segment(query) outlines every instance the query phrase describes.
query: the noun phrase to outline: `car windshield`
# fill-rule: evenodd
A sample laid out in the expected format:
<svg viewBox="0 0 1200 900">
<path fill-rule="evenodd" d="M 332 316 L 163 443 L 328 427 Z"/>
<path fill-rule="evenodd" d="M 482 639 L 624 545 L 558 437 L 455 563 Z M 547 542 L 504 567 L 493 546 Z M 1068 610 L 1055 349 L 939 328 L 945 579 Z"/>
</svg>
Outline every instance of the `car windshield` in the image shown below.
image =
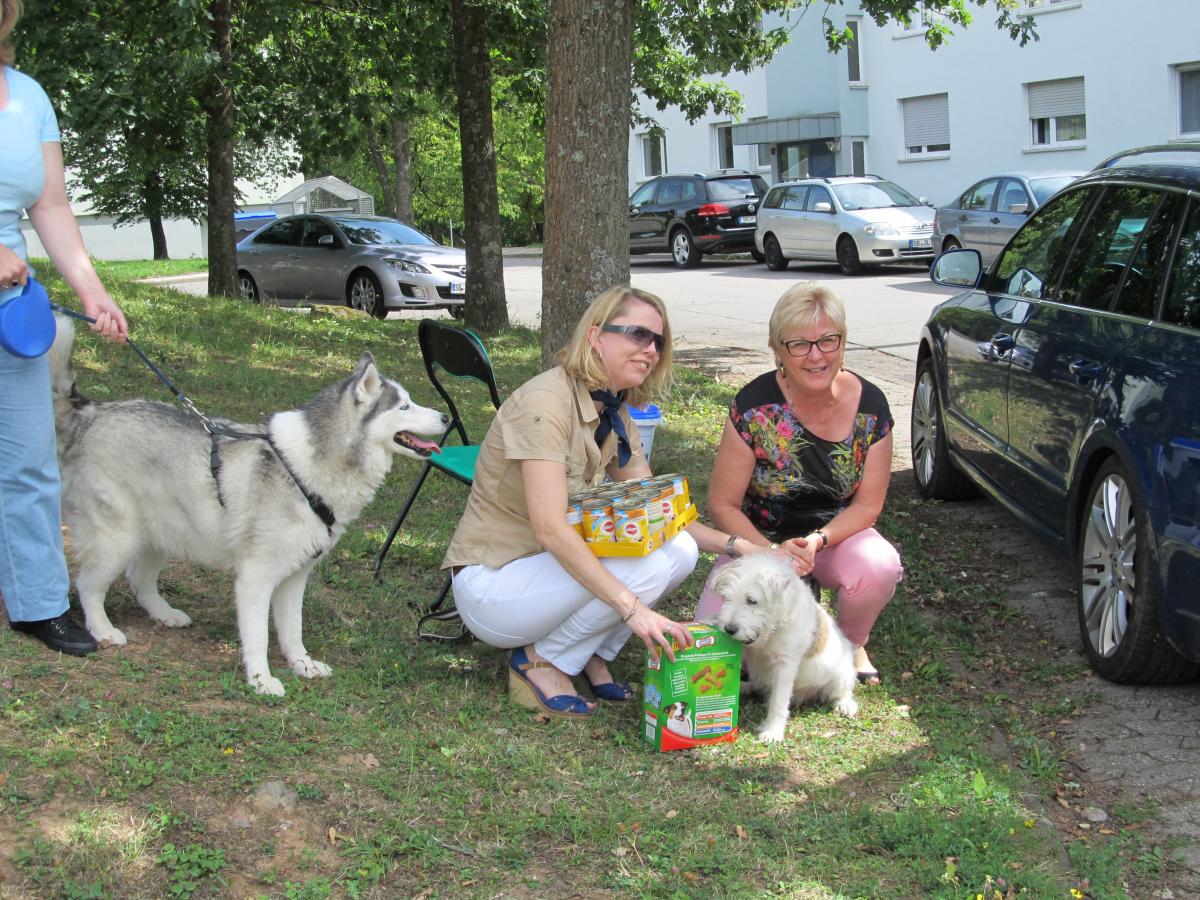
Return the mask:
<svg viewBox="0 0 1200 900">
<path fill-rule="evenodd" d="M 1031 179 L 1030 186 L 1039 206 L 1043 204 L 1052 196 L 1075 180 L 1078 176 L 1069 175 Z"/>
<path fill-rule="evenodd" d="M 917 198 L 893 183 L 885 181 L 877 181 L 836 185 L 831 186 L 843 208 L 847 210 L 875 209 L 893 207 L 914 207 L 922 205 Z"/>
<path fill-rule="evenodd" d="M 361 219 L 337 218 L 333 220 L 343 231 L 351 243 L 361 245 L 384 244 L 415 244 L 424 245 L 437 244 L 430 237 L 412 227 L 398 221 L 386 219 Z"/>
<path fill-rule="evenodd" d="M 761 196 L 767 189 L 766 183 L 760 178 L 756 176 L 739 177 L 708 180 L 710 199 L 715 200 L 736 200 L 745 199 L 748 195 Z"/>
</svg>

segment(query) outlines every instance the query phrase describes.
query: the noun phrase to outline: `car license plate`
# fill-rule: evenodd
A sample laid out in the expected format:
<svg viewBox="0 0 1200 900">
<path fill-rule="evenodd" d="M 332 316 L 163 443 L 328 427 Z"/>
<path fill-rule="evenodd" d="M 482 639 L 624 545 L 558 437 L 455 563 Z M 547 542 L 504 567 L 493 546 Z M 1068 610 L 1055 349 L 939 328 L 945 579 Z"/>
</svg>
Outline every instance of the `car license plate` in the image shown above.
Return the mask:
<svg viewBox="0 0 1200 900">
<path fill-rule="evenodd" d="M 749 225 L 756 224 L 756 216 L 752 215 L 748 216 L 741 216 L 738 220 L 739 224 L 745 225 Z"/>
<path fill-rule="evenodd" d="M 918 238 L 916 239 L 910 239 L 909 245 L 911 249 L 931 249 L 931 238 Z"/>
<path fill-rule="evenodd" d="M 449 289 L 450 293 L 455 295 L 464 293 L 465 289 L 465 284 L 462 282 L 456 282 L 452 281 L 449 285 Z"/>
</svg>

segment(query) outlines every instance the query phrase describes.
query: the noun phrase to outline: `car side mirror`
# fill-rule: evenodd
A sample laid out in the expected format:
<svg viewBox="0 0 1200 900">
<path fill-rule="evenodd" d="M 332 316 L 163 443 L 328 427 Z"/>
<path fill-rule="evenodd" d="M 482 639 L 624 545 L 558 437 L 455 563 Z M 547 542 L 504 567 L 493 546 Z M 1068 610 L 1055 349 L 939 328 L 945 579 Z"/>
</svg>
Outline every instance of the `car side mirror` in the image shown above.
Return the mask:
<svg viewBox="0 0 1200 900">
<path fill-rule="evenodd" d="M 922 205 L 930 207 L 934 207 L 934 205 L 927 197 L 921 196 L 917 198 L 919 203 Z"/>
<path fill-rule="evenodd" d="M 1018 204 L 1013 204 L 1009 206 L 1008 211 L 1011 214 L 1027 215 L 1029 212 L 1029 207 L 1028 203 L 1020 203 Z"/>
<path fill-rule="evenodd" d="M 828 202 L 816 202 L 813 208 L 814 212 L 827 213 L 832 213 L 833 209 L 832 204 Z"/>
<path fill-rule="evenodd" d="M 958 248 L 944 252 L 937 257 L 930 270 L 930 278 L 936 283 L 947 286 L 963 288 L 976 288 L 983 270 L 981 254 L 978 250 Z"/>
<path fill-rule="evenodd" d="M 318 246 L 333 248 L 336 246 L 334 236 L 330 234 L 322 235 L 318 238 Z"/>
</svg>

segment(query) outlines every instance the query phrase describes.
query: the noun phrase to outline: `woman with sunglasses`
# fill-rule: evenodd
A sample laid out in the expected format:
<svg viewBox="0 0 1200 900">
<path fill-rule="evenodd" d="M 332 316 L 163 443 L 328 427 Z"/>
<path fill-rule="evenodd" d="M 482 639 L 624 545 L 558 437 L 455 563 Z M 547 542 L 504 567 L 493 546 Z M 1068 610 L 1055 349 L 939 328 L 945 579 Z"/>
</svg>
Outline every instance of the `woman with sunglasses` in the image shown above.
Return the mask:
<svg viewBox="0 0 1200 900">
<path fill-rule="evenodd" d="M 865 649 L 874 622 L 892 596 L 903 572 L 896 549 L 874 529 L 888 489 L 892 456 L 892 419 L 886 398 L 876 386 L 843 368 L 846 330 L 844 305 L 831 290 L 808 282 L 791 287 L 778 301 L 769 322 L 769 344 L 775 355 L 776 369 L 754 379 L 735 396 L 723 432 L 710 482 L 708 511 L 716 526 L 755 545 L 787 551 L 799 574 L 815 576 L 823 588 L 838 589 L 838 624 L 855 647 L 860 682 L 879 683 L 880 677 Z M 702 620 L 716 613 L 724 600 L 706 585 L 695 617 Z M 734 542 L 714 566 L 713 573 L 741 553 Z"/>
<path fill-rule="evenodd" d="M 564 717 L 592 716 L 597 706 L 578 696 L 570 678 L 582 673 L 596 699 L 623 703 L 635 699 L 629 684 L 614 680 L 608 666 L 633 633 L 652 651 L 659 648 L 673 659 L 672 643 L 692 645 L 688 629 L 653 610 L 654 605 L 682 582 L 696 566 L 699 548 L 716 553 L 730 537 L 697 522 L 647 557 L 598 559 L 567 520 L 567 498 L 608 475 L 616 482 L 652 474 L 625 402 L 640 405 L 665 392 L 670 383 L 671 341 L 665 306 L 657 296 L 627 287 L 614 287 L 599 295 L 582 316 L 568 345 L 558 354 L 559 365 L 527 381 L 503 403 L 481 444 L 470 496 L 442 566 L 452 570 L 455 603 L 464 623 L 482 642 L 512 651 L 509 666 L 510 697 L 516 702 Z M 756 549 L 748 542 L 740 542 L 747 553 Z"/>
</svg>

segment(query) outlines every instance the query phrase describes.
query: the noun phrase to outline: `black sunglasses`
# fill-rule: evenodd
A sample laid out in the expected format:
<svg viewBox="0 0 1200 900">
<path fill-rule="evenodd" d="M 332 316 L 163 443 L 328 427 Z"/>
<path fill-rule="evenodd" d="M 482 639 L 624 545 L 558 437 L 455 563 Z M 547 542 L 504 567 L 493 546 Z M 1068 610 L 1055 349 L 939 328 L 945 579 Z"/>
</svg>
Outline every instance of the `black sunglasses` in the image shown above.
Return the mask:
<svg viewBox="0 0 1200 900">
<path fill-rule="evenodd" d="M 800 339 L 781 342 L 792 357 L 805 357 L 810 354 L 812 346 L 816 345 L 821 352 L 828 353 L 834 352 L 841 346 L 842 336 L 836 332 L 822 336 L 815 341 Z"/>
<path fill-rule="evenodd" d="M 655 332 L 643 326 L 637 325 L 622 325 L 604 324 L 600 326 L 602 331 L 622 334 L 643 349 L 653 342 L 657 352 L 662 353 L 665 346 L 665 340 L 664 335 Z"/>
</svg>

